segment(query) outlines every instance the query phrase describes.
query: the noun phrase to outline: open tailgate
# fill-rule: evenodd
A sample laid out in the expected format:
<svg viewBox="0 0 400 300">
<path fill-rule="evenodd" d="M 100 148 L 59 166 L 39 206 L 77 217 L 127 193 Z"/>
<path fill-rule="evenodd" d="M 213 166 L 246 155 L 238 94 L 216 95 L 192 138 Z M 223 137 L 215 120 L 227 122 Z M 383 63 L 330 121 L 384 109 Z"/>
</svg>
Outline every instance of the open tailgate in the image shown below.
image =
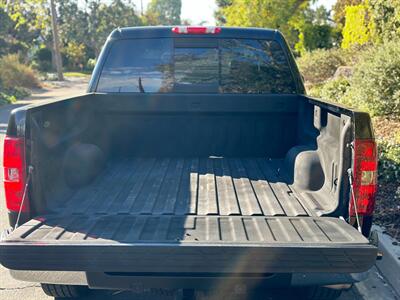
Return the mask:
<svg viewBox="0 0 400 300">
<path fill-rule="evenodd" d="M 366 238 L 344 221 L 336 218 L 241 216 L 199 216 L 93 215 L 71 215 L 69 216 L 51 216 L 34 219 L 19 227 L 0 243 L 0 263 L 9 269 L 26 270 L 49 270 L 107 272 L 139 272 L 184 273 L 188 272 L 237 273 L 334 272 L 360 272 L 368 270 L 374 263 L 377 255 L 377 248 L 370 244 Z"/>
</svg>

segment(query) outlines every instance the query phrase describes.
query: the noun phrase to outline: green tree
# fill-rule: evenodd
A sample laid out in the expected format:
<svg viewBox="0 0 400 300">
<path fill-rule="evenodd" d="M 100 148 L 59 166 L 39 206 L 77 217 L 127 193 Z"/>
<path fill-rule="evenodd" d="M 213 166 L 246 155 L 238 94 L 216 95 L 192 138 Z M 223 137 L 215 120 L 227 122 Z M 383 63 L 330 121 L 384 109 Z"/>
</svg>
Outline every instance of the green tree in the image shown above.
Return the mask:
<svg viewBox="0 0 400 300">
<path fill-rule="evenodd" d="M 88 31 L 85 44 L 94 50 L 96 58 L 98 55 L 103 45 L 111 31 L 119 27 L 139 26 L 144 24 L 136 11 L 134 4 L 129 0 L 125 1 L 119 0 L 114 0 L 108 5 L 97 0 L 95 0 L 88 3 Z"/>
<path fill-rule="evenodd" d="M 286 37 L 290 45 L 294 47 L 298 40 L 298 33 L 299 23 L 303 22 L 305 10 L 309 7 L 311 0 L 283 0 L 279 1 L 271 0 L 233 0 L 231 5 L 221 8 L 223 15 L 226 19 L 226 25 L 232 26 L 253 27 L 259 27 L 279 29 Z"/>
<path fill-rule="evenodd" d="M 23 57 L 26 57 L 28 52 L 35 46 L 39 44 L 39 40 L 45 41 L 49 40 L 50 26 L 49 7 L 45 0 L 12 1 L 0 0 L 0 52 L 10 53 L 21 52 Z"/>
<path fill-rule="evenodd" d="M 346 6 L 346 18 L 345 25 L 342 32 L 343 38 L 341 47 L 345 49 L 358 45 L 364 45 L 372 40 L 372 35 L 373 25 L 370 21 L 367 5 L 363 4 L 352 6 Z"/>
<path fill-rule="evenodd" d="M 226 18 L 223 11 L 225 10 L 223 9 L 231 5 L 232 5 L 233 0 L 216 0 L 216 4 L 218 9 L 215 11 L 214 15 L 218 25 L 224 25 L 226 22 Z"/>
<path fill-rule="evenodd" d="M 333 47 L 332 36 L 332 26 L 325 24 L 327 25 L 310 24 L 308 23 L 303 26 L 299 35 L 299 41 L 294 48 L 300 53 L 304 53 L 306 51 L 311 51 L 315 49 L 328 49 Z"/>
<path fill-rule="evenodd" d="M 361 4 L 365 1 L 363 0 L 337 0 L 334 6 L 333 7 L 333 13 L 334 11 L 333 18 L 334 20 L 337 25 L 342 28 L 345 24 L 346 16 L 346 7 L 348 6 L 352 6 Z"/>
<path fill-rule="evenodd" d="M 181 0 L 152 0 L 149 4 L 146 14 L 147 20 L 150 25 L 179 25 L 181 22 L 180 16 L 181 14 Z"/>
<path fill-rule="evenodd" d="M 73 0 L 65 0 L 63 1 L 59 1 L 58 9 L 59 23 L 59 28 L 61 36 L 62 43 L 66 45 L 67 43 L 72 41 L 81 44 L 85 44 L 89 33 L 89 26 L 88 21 L 89 13 L 84 10 L 84 9 L 79 7 L 77 1 Z"/>
<path fill-rule="evenodd" d="M 333 28 L 330 24 L 329 13 L 324 6 L 318 6 L 315 10 L 310 8 L 307 9 L 304 14 L 304 18 L 299 18 L 298 26 L 299 36 L 299 40 L 295 47 L 296 51 L 302 54 L 306 51 L 310 51 L 321 48 L 327 49 L 333 47 L 333 40 L 332 36 Z"/>
<path fill-rule="evenodd" d="M 78 42 L 71 41 L 63 49 L 64 54 L 66 55 L 72 64 L 72 68 L 74 69 L 78 68 L 82 69 L 84 64 L 85 64 L 85 46 L 86 45 L 77 43 Z"/>
<path fill-rule="evenodd" d="M 11 28 L 13 28 L 13 22 L 9 16 L 5 11 L 3 7 L 0 7 L 0 20 L 1 18 L 0 27 L 0 56 L 4 55 L 9 52 L 10 42 L 10 37 L 9 33 Z"/>
</svg>

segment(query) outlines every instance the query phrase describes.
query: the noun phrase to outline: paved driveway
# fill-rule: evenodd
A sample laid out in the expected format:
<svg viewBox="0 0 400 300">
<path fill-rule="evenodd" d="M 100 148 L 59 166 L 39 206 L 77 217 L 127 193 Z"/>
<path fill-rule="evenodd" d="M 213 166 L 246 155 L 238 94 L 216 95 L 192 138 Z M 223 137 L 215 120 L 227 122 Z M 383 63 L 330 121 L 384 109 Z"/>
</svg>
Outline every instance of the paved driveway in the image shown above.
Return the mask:
<svg viewBox="0 0 400 300">
<path fill-rule="evenodd" d="M 13 105 L 0 107 L 0 162 L 2 166 L 3 148 L 3 141 L 7 126 L 8 117 L 11 110 L 19 106 L 34 102 L 43 101 L 66 97 L 70 97 L 84 92 L 86 88 L 86 82 L 78 79 L 64 83 L 54 84 L 54 87 L 36 91 L 30 98 Z M 392 290 L 385 282 L 383 278 L 379 273 L 376 268 L 370 269 L 370 273 L 369 279 L 357 285 L 342 295 L 341 300 L 358 300 L 362 299 L 369 300 L 383 300 L 396 299 Z M 41 289 L 39 284 L 17 281 L 10 276 L 7 270 L 0 265 L 0 299 L 9 300 L 47 300 L 51 299 L 44 294 Z M 137 299 L 162 300 L 172 299 L 173 297 L 162 296 L 157 296 L 147 293 L 138 294 L 127 292 L 100 292 L 96 291 L 89 296 L 82 299 L 103 299 L 118 300 L 129 299 L 133 300 Z M 298 299 L 298 295 L 294 294 L 289 291 L 278 291 L 267 295 L 258 295 L 256 299 Z M 0 230 L 8 226 L 7 213 L 6 213 L 3 189 L 0 182 Z M 2 176 L 2 172 L 0 172 L 0 179 Z M 243 299 L 242 296 L 237 299 Z"/>
</svg>

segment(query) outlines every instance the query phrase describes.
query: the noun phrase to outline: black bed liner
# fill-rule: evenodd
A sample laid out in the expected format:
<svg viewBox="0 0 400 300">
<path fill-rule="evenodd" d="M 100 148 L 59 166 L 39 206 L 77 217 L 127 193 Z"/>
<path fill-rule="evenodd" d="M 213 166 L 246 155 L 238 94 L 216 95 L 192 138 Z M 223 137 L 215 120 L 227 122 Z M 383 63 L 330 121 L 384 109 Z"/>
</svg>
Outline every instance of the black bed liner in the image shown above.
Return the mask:
<svg viewBox="0 0 400 300">
<path fill-rule="evenodd" d="M 229 273 L 337 272 L 361 272 L 371 268 L 376 258 L 377 248 L 369 244 L 368 240 L 343 220 L 335 218 L 324 218 L 312 216 L 279 176 L 280 160 L 254 159 L 224 159 L 220 158 L 198 159 L 160 159 L 149 158 L 145 159 L 123 160 L 114 163 L 91 185 L 77 192 L 72 199 L 52 212 L 25 223 L 0 243 L 0 263 L 11 269 L 49 270 L 103 272 L 187 273 L 194 272 Z"/>
<path fill-rule="evenodd" d="M 260 158 L 228 158 L 212 157 L 210 158 L 138 158 L 117 160 L 109 164 L 108 168 L 94 183 L 80 190 L 67 202 L 56 207 L 58 213 L 66 214 L 77 213 L 91 214 L 95 213 L 106 214 L 135 214 L 158 215 L 162 214 L 181 215 L 242 215 L 287 216 L 306 216 L 310 214 L 279 174 L 283 160 Z"/>
</svg>

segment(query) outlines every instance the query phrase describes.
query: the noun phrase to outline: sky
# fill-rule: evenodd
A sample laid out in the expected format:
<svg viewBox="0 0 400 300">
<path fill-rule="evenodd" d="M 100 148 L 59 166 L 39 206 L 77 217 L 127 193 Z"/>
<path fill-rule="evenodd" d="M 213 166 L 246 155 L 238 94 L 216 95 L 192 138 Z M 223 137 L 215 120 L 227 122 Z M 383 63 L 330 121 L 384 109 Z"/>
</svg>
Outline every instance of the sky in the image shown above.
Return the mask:
<svg viewBox="0 0 400 300">
<path fill-rule="evenodd" d="M 216 8 L 215 0 L 182 0 L 182 8 L 181 19 L 190 19 L 191 23 L 195 25 L 205 21 L 207 25 L 215 25 L 214 12 Z M 336 1 L 337 0 L 318 0 L 313 6 L 325 5 L 329 10 Z M 136 6 L 140 11 L 141 5 L 141 0 L 133 0 Z M 142 0 L 144 8 L 145 10 L 150 0 Z"/>
<path fill-rule="evenodd" d="M 207 25 L 215 25 L 214 12 L 216 9 L 216 5 L 214 0 L 182 0 L 182 6 L 181 19 L 189 19 L 193 25 L 198 24 L 203 21 L 206 21 Z M 133 0 L 136 6 L 140 11 L 141 4 L 141 0 Z M 150 0 L 142 0 L 144 8 L 145 9 Z"/>
<path fill-rule="evenodd" d="M 336 0 L 319 0 L 313 5 L 316 6 L 324 5 L 326 8 L 331 9 L 331 8 L 336 2 Z"/>
</svg>

